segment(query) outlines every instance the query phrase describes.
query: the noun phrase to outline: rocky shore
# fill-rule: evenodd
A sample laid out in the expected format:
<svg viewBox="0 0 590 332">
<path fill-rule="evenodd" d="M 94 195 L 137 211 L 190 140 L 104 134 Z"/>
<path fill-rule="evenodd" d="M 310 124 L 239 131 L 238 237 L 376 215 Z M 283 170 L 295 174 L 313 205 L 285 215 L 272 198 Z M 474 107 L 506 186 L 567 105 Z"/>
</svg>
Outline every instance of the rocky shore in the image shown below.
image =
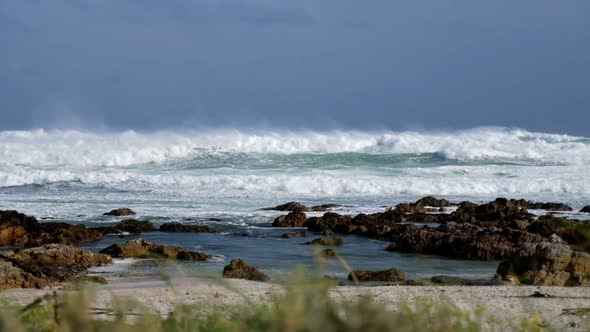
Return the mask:
<svg viewBox="0 0 590 332">
<path fill-rule="evenodd" d="M 561 203 L 541 202 L 499 198 L 489 203 L 456 202 L 430 197 L 425 197 L 415 202 L 399 204 L 382 212 L 352 216 L 333 212 L 339 205 L 329 204 L 310 207 L 294 202 L 264 209 L 288 212 L 274 219 L 271 226 L 286 228 L 305 228 L 279 236 L 285 240 L 315 235 L 307 243 L 325 248 L 320 251 L 324 257 L 338 256 L 335 247 L 343 244 L 344 240 L 338 235 L 355 235 L 389 242 L 382 250 L 427 254 L 466 260 L 501 260 L 496 275 L 486 280 L 464 280 L 441 275 L 426 281 L 405 279 L 405 274 L 394 267 L 381 271 L 351 271 L 350 279 L 356 282 L 372 281 L 402 283 L 409 285 L 436 284 L 482 285 L 517 284 L 564 286 L 590 286 L 590 223 L 549 214 L 538 217 L 528 210 L 573 211 L 571 207 Z M 7 248 L 0 254 L 0 289 L 13 288 L 40 288 L 69 280 L 85 274 L 86 269 L 111 263 L 111 258 L 140 258 L 203 261 L 211 259 L 210 254 L 192 251 L 176 246 L 165 246 L 140 239 L 113 244 L 96 254 L 72 246 L 101 239 L 106 235 L 140 234 L 152 231 L 219 234 L 220 230 L 211 226 L 174 223 L 155 224 L 147 220 L 125 219 L 110 227 L 89 227 L 56 222 L 39 222 L 36 218 L 13 211 L 0 211 L 0 247 Z M 226 277 L 265 281 L 270 280 L 267 276 L 243 260 L 237 259 L 229 263 L 222 274 Z M 105 215 L 124 218 L 136 214 L 132 209 L 122 208 L 105 213 Z M 307 212 L 323 212 L 321 216 L 307 217 Z M 580 213 L 587 213 L 584 207 Z"/>
<path fill-rule="evenodd" d="M 544 203 L 502 198 L 483 204 L 468 202 L 453 203 L 443 199 L 425 197 L 413 203 L 403 203 L 379 213 L 352 216 L 326 212 L 323 216 L 307 218 L 301 205 L 293 202 L 277 207 L 281 210 L 290 210 L 287 215 L 279 216 L 272 224 L 276 227 L 305 227 L 312 232 L 358 235 L 392 242 L 384 250 L 437 255 L 456 259 L 475 260 L 503 260 L 495 277 L 514 283 L 522 283 L 540 285 L 590 286 L 590 223 L 549 215 L 537 217 L 527 209 L 541 209 L 549 211 L 572 211 L 572 208 L 562 203 L 548 202 Z M 429 225 L 419 226 L 420 223 L 437 223 L 436 228 Z M 292 233 L 293 237 L 303 235 L 299 233 Z M 451 208 L 455 209 L 451 212 L 446 212 Z"/>
<path fill-rule="evenodd" d="M 109 234 L 121 235 L 126 234 L 139 234 L 156 230 L 152 222 L 129 219 L 120 221 L 116 226 L 87 228 L 86 226 L 52 222 L 39 223 L 36 218 L 13 211 L 0 211 L 0 248 L 4 248 L 0 253 L 0 290 L 14 288 L 41 288 L 69 281 L 79 280 L 85 276 L 88 268 L 112 264 L 112 258 L 135 258 L 168 259 L 202 261 L 210 259 L 210 255 L 191 251 L 175 246 L 164 246 L 139 239 L 121 243 L 114 244 L 98 253 L 94 253 L 72 246 L 87 242 L 96 241 Z M 208 227 L 181 225 L 180 230 L 190 232 L 217 232 L 219 231 Z M 131 209 L 118 209 L 104 214 L 111 216 L 126 216 L 135 214 Z M 172 224 L 164 224 L 162 231 L 180 231 Z"/>
</svg>

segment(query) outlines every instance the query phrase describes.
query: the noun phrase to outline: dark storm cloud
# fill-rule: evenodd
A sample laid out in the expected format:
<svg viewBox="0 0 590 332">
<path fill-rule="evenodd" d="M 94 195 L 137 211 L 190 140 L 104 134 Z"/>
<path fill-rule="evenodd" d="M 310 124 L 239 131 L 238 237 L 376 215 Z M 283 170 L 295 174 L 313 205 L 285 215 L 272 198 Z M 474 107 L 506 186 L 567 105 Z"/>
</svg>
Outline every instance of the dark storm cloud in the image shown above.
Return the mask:
<svg viewBox="0 0 590 332">
<path fill-rule="evenodd" d="M 223 126 L 251 127 L 270 126 L 317 128 L 326 127 L 369 128 L 452 128 L 485 125 L 505 125 L 590 136 L 587 124 L 590 120 L 590 28 L 589 7 L 584 0 L 561 1 L 537 0 L 508 1 L 428 0 L 421 1 L 283 0 L 34 0 L 0 0 L 0 129 L 40 127 L 76 127 L 149 130 L 161 128 Z"/>
</svg>

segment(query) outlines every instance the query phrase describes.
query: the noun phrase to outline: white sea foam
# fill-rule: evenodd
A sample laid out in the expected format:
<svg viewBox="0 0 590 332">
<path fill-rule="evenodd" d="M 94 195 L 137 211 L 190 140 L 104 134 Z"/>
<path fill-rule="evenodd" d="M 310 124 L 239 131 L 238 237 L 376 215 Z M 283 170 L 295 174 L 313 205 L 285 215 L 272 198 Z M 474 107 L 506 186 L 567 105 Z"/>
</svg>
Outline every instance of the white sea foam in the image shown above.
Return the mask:
<svg viewBox="0 0 590 332">
<path fill-rule="evenodd" d="M 247 174 L 241 171 L 234 174 L 217 174 L 213 173 L 189 174 L 182 172 L 172 172 L 160 174 L 148 174 L 138 171 L 82 171 L 78 172 L 57 170 L 4 172 L 0 170 L 0 186 L 15 186 L 25 184 L 43 184 L 59 182 L 79 182 L 90 185 L 108 186 L 113 188 L 134 190 L 193 197 L 254 197 L 282 195 L 293 195 L 323 197 L 338 196 L 383 196 L 400 194 L 419 195 L 435 194 L 440 195 L 502 195 L 541 193 L 564 193 L 583 195 L 590 195 L 590 171 L 585 166 L 547 166 L 543 167 L 495 166 L 471 166 L 467 168 L 456 166 L 408 169 L 398 176 L 384 176 L 343 171 L 310 171 L 302 173 L 287 173 Z"/>
<path fill-rule="evenodd" d="M 429 133 L 409 132 L 278 132 L 250 133 L 234 131 L 217 131 L 193 134 L 158 133 L 144 134 L 129 132 L 114 134 L 102 134 L 72 131 L 43 131 L 0 132 L 0 187 L 61 183 L 86 185 L 161 194 L 165 197 L 193 197 L 244 198 L 307 196 L 314 197 L 417 195 L 429 194 L 470 196 L 525 195 L 542 193 L 584 196 L 590 195 L 590 141 L 585 138 L 529 132 L 517 129 L 482 128 L 465 131 Z M 351 168 L 319 167 L 315 164 L 300 166 L 273 164 L 260 168 L 244 166 L 243 154 L 262 153 L 293 154 L 298 153 L 332 153 L 357 152 L 386 154 L 435 153 L 446 158 L 467 161 L 450 165 L 433 160 L 429 166 L 416 163 L 411 167 L 389 166 L 383 161 L 377 166 L 367 163 Z M 224 154 L 240 153 L 230 162 L 210 167 L 209 162 L 215 164 L 218 153 Z M 478 159 L 492 159 L 494 163 L 478 163 Z M 194 160 L 202 160 L 198 167 L 191 167 Z M 177 164 L 167 162 L 179 160 L 189 162 Z M 503 160 L 514 161 L 509 164 L 496 163 Z M 273 162 L 278 159 L 262 157 Z M 338 162 L 346 163 L 347 157 Z"/>
<path fill-rule="evenodd" d="M 462 160 L 487 159 L 521 159 L 543 163 L 586 164 L 590 162 L 590 140 L 578 137 L 530 132 L 517 129 L 493 128 L 480 128 L 470 130 L 451 132 L 369 132 L 347 131 L 316 132 L 304 131 L 275 131 L 245 132 L 225 130 L 181 134 L 169 132 L 143 134 L 130 131 L 122 133 L 96 133 L 72 131 L 49 131 L 41 130 L 0 132 L 0 164 L 39 167 L 63 166 L 72 167 L 127 166 L 150 163 L 159 163 L 180 158 L 197 157 L 204 153 L 209 154 L 221 151 L 228 152 L 292 154 L 297 153 L 324 153 L 357 152 L 392 154 L 411 153 L 435 153 L 444 158 Z"/>
</svg>

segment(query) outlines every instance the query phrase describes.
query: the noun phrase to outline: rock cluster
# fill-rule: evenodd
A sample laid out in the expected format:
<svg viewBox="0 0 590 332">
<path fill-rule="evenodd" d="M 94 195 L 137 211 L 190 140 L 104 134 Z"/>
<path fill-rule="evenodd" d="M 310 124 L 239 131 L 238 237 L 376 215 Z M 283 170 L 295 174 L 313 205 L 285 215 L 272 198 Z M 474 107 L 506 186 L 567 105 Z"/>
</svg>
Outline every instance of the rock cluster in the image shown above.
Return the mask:
<svg viewBox="0 0 590 332">
<path fill-rule="evenodd" d="M 174 246 L 164 246 L 139 239 L 123 244 L 116 244 L 102 250 L 100 254 L 92 253 L 69 245 L 98 240 L 106 234 L 119 234 L 125 232 L 135 234 L 154 230 L 154 226 L 151 222 L 132 219 L 124 220 L 112 227 L 87 228 L 83 225 L 74 225 L 58 222 L 39 223 L 35 218 L 14 211 L 0 211 L 0 247 L 23 247 L 28 249 L 18 249 L 14 252 L 5 252 L 0 255 L 0 289 L 19 287 L 34 287 L 38 288 L 75 278 L 83 278 L 83 274 L 89 267 L 103 265 L 111 263 L 111 257 L 153 257 L 183 260 L 201 261 L 210 259 L 209 255 Z M 204 226 L 183 225 L 171 223 L 163 225 L 163 231 L 198 231 L 219 232 L 218 230 Z M 112 211 L 111 215 L 123 215 L 132 213 L 127 209 Z"/>
<path fill-rule="evenodd" d="M 183 260 L 198 261 L 204 261 L 209 259 L 212 257 L 203 253 L 190 251 L 177 246 L 167 246 L 161 245 L 141 239 L 135 239 L 124 244 L 116 243 L 100 251 L 101 254 L 105 254 L 115 258 L 159 258 Z"/>
<path fill-rule="evenodd" d="M 90 267 L 105 265 L 112 262 L 110 257 L 100 254 L 93 253 L 74 247 L 56 244 L 52 244 L 39 247 L 18 250 L 10 255 L 0 257 L 0 289 L 20 287 L 23 288 L 41 288 L 56 282 L 61 282 L 69 280 L 82 274 Z"/>
<path fill-rule="evenodd" d="M 478 205 L 470 202 L 463 202 L 459 204 L 459 208 L 451 214 L 451 220 L 459 222 L 476 224 L 482 226 L 498 226 L 502 223 L 502 226 L 515 220 L 533 220 L 533 215 L 528 213 L 526 201 L 498 198 L 494 201 Z"/>
<path fill-rule="evenodd" d="M 125 233 L 136 234 L 140 234 L 145 232 L 154 231 L 154 225 L 149 221 L 143 221 L 132 219 L 127 219 L 120 222 L 116 225 L 112 227 L 96 227 L 91 229 L 100 232 L 104 235 L 109 234 L 120 234 Z"/>
<path fill-rule="evenodd" d="M 15 288 L 42 288 L 46 286 L 47 282 L 39 278 L 38 278 L 18 267 L 13 265 L 11 262 L 4 260 L 0 258 L 0 290 Z"/>
<path fill-rule="evenodd" d="M 557 234 L 572 245 L 588 250 L 590 245 L 586 234 L 590 234 L 590 225 L 575 221 L 549 216 L 537 218 L 528 212 L 528 208 L 568 211 L 571 207 L 560 203 L 542 203 L 511 199 L 499 198 L 491 202 L 480 204 L 465 202 L 457 204 L 457 209 L 451 213 L 443 213 L 445 208 L 455 205 L 449 201 L 428 196 L 413 203 L 403 203 L 383 212 L 368 214 L 360 214 L 355 217 L 329 212 L 320 217 L 310 217 L 303 223 L 303 217 L 297 219 L 297 225 L 303 225 L 313 232 L 352 234 L 385 240 L 392 242 L 385 250 L 432 254 L 461 259 L 484 260 L 504 259 L 516 253 L 522 244 L 543 242 L 553 234 Z M 441 224 L 436 227 L 416 226 L 416 222 L 431 222 Z M 281 226 L 288 227 L 295 223 L 282 223 Z"/>
<path fill-rule="evenodd" d="M 177 222 L 168 223 L 162 224 L 159 228 L 160 231 L 167 232 L 173 232 L 194 233 L 220 233 L 221 231 L 216 228 L 204 225 L 196 225 L 182 224 Z"/>
<path fill-rule="evenodd" d="M 102 233 L 93 229 L 86 228 L 84 225 L 74 225 L 63 223 L 49 222 L 51 223 L 40 223 L 33 217 L 27 216 L 16 211 L 0 211 L 0 246 L 30 247 L 50 243 L 55 243 L 71 245 L 89 241 L 94 241 L 102 238 Z"/>
<path fill-rule="evenodd" d="M 392 242 L 385 250 L 390 251 L 397 251 L 439 255 L 447 257 L 474 260 L 494 260 L 506 258 L 516 252 L 522 243 L 530 243 L 541 242 L 546 239 L 539 235 L 508 228 L 484 228 L 470 224 L 461 224 L 450 222 L 435 228 L 421 227 L 411 224 L 396 225 L 389 236 Z"/>
</svg>

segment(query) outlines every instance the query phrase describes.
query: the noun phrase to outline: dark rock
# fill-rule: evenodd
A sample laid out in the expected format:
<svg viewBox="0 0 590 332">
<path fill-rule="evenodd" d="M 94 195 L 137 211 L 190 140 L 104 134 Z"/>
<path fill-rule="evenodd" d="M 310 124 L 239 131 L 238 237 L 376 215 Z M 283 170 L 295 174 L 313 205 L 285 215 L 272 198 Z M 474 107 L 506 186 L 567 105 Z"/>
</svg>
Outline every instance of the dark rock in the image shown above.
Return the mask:
<svg viewBox="0 0 590 332">
<path fill-rule="evenodd" d="M 359 235 L 374 238 L 387 239 L 395 226 L 403 222 L 409 221 L 432 222 L 436 222 L 440 223 L 447 222 L 450 216 L 447 214 L 433 214 L 419 213 L 407 214 L 396 209 L 389 209 L 384 212 L 369 214 L 359 214 L 353 218 L 349 216 L 330 212 L 326 213 L 321 217 L 312 217 L 307 220 L 306 225 L 310 231 L 325 232 L 329 231 L 334 233 Z"/>
<path fill-rule="evenodd" d="M 153 223 L 146 221 L 141 221 L 133 219 L 128 219 L 122 221 L 116 226 L 119 230 L 133 234 L 139 234 L 144 232 L 153 231 L 154 227 Z"/>
<path fill-rule="evenodd" d="M 123 233 L 138 234 L 155 230 L 153 224 L 149 221 L 141 221 L 133 219 L 127 219 L 120 222 L 116 225 L 112 227 L 95 227 L 90 229 L 100 232 L 104 235 L 110 234 L 114 235 Z"/>
<path fill-rule="evenodd" d="M 73 225 L 65 223 L 56 223 L 52 222 L 50 223 L 44 223 L 40 224 L 40 232 L 36 239 L 32 241 L 26 246 L 35 245 L 39 245 L 53 243 L 68 245 L 73 245 L 85 242 L 96 241 L 102 238 L 103 234 L 100 232 L 82 225 Z"/>
<path fill-rule="evenodd" d="M 474 260 L 489 260 L 502 259 L 508 257 L 517 251 L 521 244 L 532 242 L 541 242 L 546 239 L 539 235 L 508 228 L 501 229 L 485 228 L 469 224 L 459 224 L 451 222 L 435 228 L 424 227 L 420 228 L 411 224 L 399 225 L 393 228 L 390 237 L 392 244 L 385 250 L 439 255 L 447 257 Z"/>
<path fill-rule="evenodd" d="M 442 214 L 422 213 L 414 213 L 412 214 L 408 214 L 403 217 L 403 222 L 414 222 L 435 223 L 444 223 L 450 221 L 451 218 L 449 214 Z"/>
<path fill-rule="evenodd" d="M 8 211 L 4 211 L 0 210 L 0 225 L 3 227 L 13 226 L 16 227 L 23 227 L 26 231 L 31 232 L 35 231 L 39 227 L 39 223 L 34 217 L 23 214 L 13 210 Z"/>
<path fill-rule="evenodd" d="M 344 233 L 349 234 L 354 234 L 371 237 L 380 238 L 384 236 L 394 225 L 404 221 L 405 216 L 394 210 L 388 210 L 382 213 L 364 214 L 360 214 L 354 217 L 351 221 L 351 226 L 348 227 Z"/>
<path fill-rule="evenodd" d="M 302 209 L 295 209 L 286 215 L 282 215 L 278 217 L 273 221 L 272 226 L 275 227 L 303 227 L 307 221 L 307 217 Z"/>
<path fill-rule="evenodd" d="M 425 282 L 420 280 L 407 280 L 402 282 L 398 285 L 409 286 L 425 286 L 429 285 Z"/>
<path fill-rule="evenodd" d="M 285 233 L 280 236 L 282 238 L 286 239 L 290 239 L 300 237 L 306 237 L 310 235 L 311 235 L 311 233 L 307 231 L 300 231 L 302 232 L 289 233 Z"/>
<path fill-rule="evenodd" d="M 306 243 L 306 244 L 311 245 L 335 246 L 339 246 L 343 244 L 343 239 L 340 237 L 326 237 L 322 238 L 318 238 Z"/>
<path fill-rule="evenodd" d="M 209 259 L 212 257 L 203 253 L 190 251 L 177 246 L 164 246 L 140 239 L 136 240 L 129 241 L 125 244 L 114 244 L 100 251 L 101 254 L 105 254 L 117 258 L 159 258 L 198 261 L 204 261 Z"/>
<path fill-rule="evenodd" d="M 522 200 L 519 200 L 521 205 L 526 206 L 527 209 L 540 209 L 550 211 L 572 211 L 573 209 L 569 206 L 565 204 L 561 203 L 553 202 L 534 202 Z"/>
<path fill-rule="evenodd" d="M 264 210 L 285 211 L 294 211 L 298 210 L 302 212 L 308 212 L 309 208 L 304 205 L 297 202 L 291 202 L 273 207 L 261 209 Z"/>
<path fill-rule="evenodd" d="M 257 281 L 269 281 L 270 279 L 265 274 L 243 260 L 241 259 L 235 259 L 230 262 L 230 264 L 224 267 L 223 273 L 223 277 L 227 278 L 238 279 L 243 279 Z"/>
<path fill-rule="evenodd" d="M 538 292 L 540 291 L 535 291 L 534 293 L 528 296 L 528 297 L 537 298 L 554 298 L 555 296 L 549 294 Z"/>
<path fill-rule="evenodd" d="M 498 267 L 497 272 L 500 276 L 513 275 L 517 276 L 522 283 L 535 285 L 558 286 L 590 286 L 590 254 L 583 252 L 572 250 L 568 245 L 561 243 L 542 242 L 534 244 L 524 244 L 518 253 L 501 262 Z"/>
<path fill-rule="evenodd" d="M 418 213 L 422 214 L 427 212 L 427 210 L 424 206 L 420 205 L 417 205 L 413 203 L 401 203 L 397 205 L 396 205 L 394 209 L 393 210 L 397 212 L 401 215 L 402 214 L 411 214 Z"/>
<path fill-rule="evenodd" d="M 327 212 L 321 217 L 313 217 L 306 220 L 305 226 L 311 231 L 323 232 L 324 231 L 330 231 L 342 233 L 346 233 L 349 228 L 351 224 L 352 217 L 331 212 Z"/>
<path fill-rule="evenodd" d="M 444 199 L 437 199 L 431 196 L 427 196 L 422 198 L 415 202 L 416 205 L 426 206 L 433 207 L 448 207 L 454 205 L 448 201 Z"/>
<path fill-rule="evenodd" d="M 494 286 L 505 285 L 502 281 L 495 279 L 467 279 L 456 277 L 451 276 L 439 275 L 440 276 L 435 276 L 431 278 L 432 282 L 438 285 L 453 286 Z"/>
<path fill-rule="evenodd" d="M 530 226 L 532 222 L 528 220 L 514 220 L 507 225 L 507 227 L 520 230 L 527 230 L 529 226 Z"/>
<path fill-rule="evenodd" d="M 337 204 L 325 204 L 308 207 L 304 205 L 297 202 L 291 202 L 284 204 L 273 207 L 261 209 L 264 210 L 287 211 L 294 211 L 299 210 L 303 212 L 309 212 L 311 211 L 316 212 L 324 212 L 336 207 L 341 206 Z"/>
<path fill-rule="evenodd" d="M 323 205 L 312 206 L 310 209 L 311 211 L 316 212 L 325 212 L 331 209 L 342 206 L 338 204 L 321 204 Z"/>
<path fill-rule="evenodd" d="M 590 213 L 590 205 L 583 207 L 580 211 L 580 212 L 585 213 Z"/>
<path fill-rule="evenodd" d="M 137 213 L 132 210 L 128 208 L 119 208 L 121 209 L 116 209 L 109 211 L 111 212 L 104 213 L 105 216 L 127 216 L 134 215 Z"/>
<path fill-rule="evenodd" d="M 175 222 L 171 223 L 165 223 L 160 226 L 159 230 L 165 232 L 174 232 L 195 233 L 218 233 L 222 232 L 219 229 L 205 225 L 190 225 Z"/>
<path fill-rule="evenodd" d="M 381 271 L 373 271 L 355 270 L 348 275 L 348 280 L 355 280 L 362 281 L 368 281 L 391 282 L 397 282 L 405 280 L 405 273 L 395 268 L 390 269 Z"/>
<path fill-rule="evenodd" d="M 448 207 L 453 204 L 444 199 L 437 199 L 431 196 L 427 196 L 418 200 L 414 203 L 401 203 L 396 206 L 394 210 L 401 214 L 422 214 L 430 212 L 437 212 L 442 209 L 444 212 L 444 207 Z"/>
<path fill-rule="evenodd" d="M 83 225 L 74 225 L 63 223 L 49 222 L 51 223 L 39 223 L 35 218 L 13 211 L 0 211 L 0 246 L 23 246 L 28 247 L 51 243 L 67 244 L 68 245 L 97 240 L 101 238 L 102 234 L 100 232 L 87 228 Z"/>
<path fill-rule="evenodd" d="M 101 234 L 101 236 L 110 235 L 117 235 L 120 237 L 125 237 L 125 235 L 121 234 L 123 232 L 115 226 L 102 226 L 100 227 L 90 227 L 89 230 L 95 231 Z"/>
<path fill-rule="evenodd" d="M 0 211 L 0 246 L 23 246 L 27 245 L 31 242 L 34 242 L 40 231 L 40 223 L 33 217 L 27 216 L 16 211 Z"/>
<path fill-rule="evenodd" d="M 209 218 L 208 221 L 210 221 L 219 222 L 223 220 L 219 218 L 218 218 Z"/>
<path fill-rule="evenodd" d="M 451 214 L 452 221 L 477 224 L 481 226 L 501 226 L 500 222 L 511 222 L 515 220 L 531 220 L 535 217 L 532 214 L 528 213 L 526 201 L 501 198 L 497 198 L 495 201 L 479 205 L 468 202 L 461 203 L 456 211 Z"/>
</svg>

